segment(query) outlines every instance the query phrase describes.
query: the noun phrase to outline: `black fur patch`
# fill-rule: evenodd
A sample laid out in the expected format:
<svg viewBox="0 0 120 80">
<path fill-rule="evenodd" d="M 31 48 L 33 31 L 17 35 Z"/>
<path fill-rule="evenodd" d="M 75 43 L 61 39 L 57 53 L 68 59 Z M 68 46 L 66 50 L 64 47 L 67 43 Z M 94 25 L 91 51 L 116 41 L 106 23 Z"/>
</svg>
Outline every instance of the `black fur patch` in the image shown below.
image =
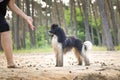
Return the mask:
<svg viewBox="0 0 120 80">
<path fill-rule="evenodd" d="M 58 38 L 58 42 L 61 43 L 62 43 L 62 47 L 65 52 L 68 51 L 74 47 L 78 49 L 81 54 L 83 43 L 82 45 L 82 41 L 74 37 L 67 37 L 64 32 L 62 28 L 60 28 L 57 24 L 53 24 L 51 27 L 51 30 L 49 32 L 52 34 L 57 36 Z"/>
</svg>

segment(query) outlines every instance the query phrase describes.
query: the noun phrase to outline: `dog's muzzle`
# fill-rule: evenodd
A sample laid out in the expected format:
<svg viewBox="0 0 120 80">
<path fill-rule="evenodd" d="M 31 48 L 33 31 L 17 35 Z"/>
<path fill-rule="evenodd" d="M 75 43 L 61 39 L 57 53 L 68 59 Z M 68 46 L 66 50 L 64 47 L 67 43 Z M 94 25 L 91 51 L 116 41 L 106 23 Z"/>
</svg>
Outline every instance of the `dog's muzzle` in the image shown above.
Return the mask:
<svg viewBox="0 0 120 80">
<path fill-rule="evenodd" d="M 52 37 L 54 34 L 53 35 L 52 31 L 49 31 L 49 35 Z"/>
</svg>

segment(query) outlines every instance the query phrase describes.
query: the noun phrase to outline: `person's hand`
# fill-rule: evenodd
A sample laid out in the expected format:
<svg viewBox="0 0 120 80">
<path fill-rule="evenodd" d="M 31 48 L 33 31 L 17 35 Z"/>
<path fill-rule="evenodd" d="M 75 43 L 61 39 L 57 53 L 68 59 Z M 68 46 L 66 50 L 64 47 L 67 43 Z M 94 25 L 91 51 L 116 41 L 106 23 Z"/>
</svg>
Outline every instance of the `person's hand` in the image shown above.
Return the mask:
<svg viewBox="0 0 120 80">
<path fill-rule="evenodd" d="M 35 28 L 34 24 L 33 26 L 33 21 L 32 17 L 28 16 L 26 18 L 27 23 L 28 23 L 30 28 L 32 29 L 30 30 L 34 30 Z"/>
</svg>

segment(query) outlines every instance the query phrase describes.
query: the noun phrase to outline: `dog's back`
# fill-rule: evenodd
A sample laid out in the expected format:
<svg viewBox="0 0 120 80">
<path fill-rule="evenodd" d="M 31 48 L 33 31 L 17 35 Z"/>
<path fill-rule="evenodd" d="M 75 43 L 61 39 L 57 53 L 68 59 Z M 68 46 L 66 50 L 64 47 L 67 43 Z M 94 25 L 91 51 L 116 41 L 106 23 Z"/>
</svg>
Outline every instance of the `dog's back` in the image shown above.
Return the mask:
<svg viewBox="0 0 120 80">
<path fill-rule="evenodd" d="M 80 53 L 82 49 L 82 41 L 72 36 L 70 36 L 66 38 L 63 45 L 63 49 L 67 48 L 71 49 L 75 47 L 76 48 L 79 50 Z"/>
</svg>

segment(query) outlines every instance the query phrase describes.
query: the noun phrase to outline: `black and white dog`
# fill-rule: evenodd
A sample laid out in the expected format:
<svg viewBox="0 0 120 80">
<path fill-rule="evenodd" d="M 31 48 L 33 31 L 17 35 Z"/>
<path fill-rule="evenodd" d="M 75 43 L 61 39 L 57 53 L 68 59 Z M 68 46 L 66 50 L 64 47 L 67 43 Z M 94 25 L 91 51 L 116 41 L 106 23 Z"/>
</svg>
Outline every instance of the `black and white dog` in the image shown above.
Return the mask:
<svg viewBox="0 0 120 80">
<path fill-rule="evenodd" d="M 63 54 L 66 53 L 66 52 L 71 50 L 72 48 L 73 50 L 75 55 L 78 61 L 78 65 L 82 65 L 82 60 L 84 60 L 86 66 L 90 65 L 89 60 L 87 57 L 86 52 L 90 49 L 92 48 L 92 43 L 89 41 L 85 41 L 83 44 L 82 41 L 76 38 L 72 37 L 67 37 L 64 32 L 62 28 L 61 28 L 56 24 L 52 24 L 51 26 L 51 30 L 49 32 L 52 36 L 52 44 L 54 51 L 56 55 L 56 66 L 63 66 Z"/>
</svg>

